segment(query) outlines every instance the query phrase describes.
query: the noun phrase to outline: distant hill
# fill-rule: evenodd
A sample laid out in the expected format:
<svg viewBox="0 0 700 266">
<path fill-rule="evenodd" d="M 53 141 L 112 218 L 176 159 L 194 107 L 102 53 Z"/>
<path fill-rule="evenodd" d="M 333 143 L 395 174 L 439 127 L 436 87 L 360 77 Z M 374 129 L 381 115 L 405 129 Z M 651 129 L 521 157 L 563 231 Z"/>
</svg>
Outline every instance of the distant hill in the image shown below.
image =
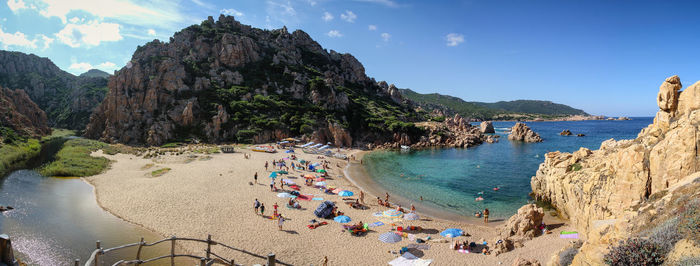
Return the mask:
<svg viewBox="0 0 700 266">
<path fill-rule="evenodd" d="M 109 78 L 111 75 L 109 73 L 96 69 L 91 69 L 86 72 L 79 75 L 79 77 L 90 77 L 105 78 Z"/>
<path fill-rule="evenodd" d="M 107 78 L 103 77 L 82 76 L 75 76 L 58 68 L 51 60 L 30 54 L 0 50 L 0 86 L 13 90 L 23 90 L 46 114 L 49 126 L 54 127 L 82 130 L 86 125 L 93 110 L 104 98 L 107 91 Z"/>
<path fill-rule="evenodd" d="M 457 113 L 464 117 L 482 120 L 501 119 L 536 118 L 540 117 L 545 118 L 557 117 L 573 115 L 589 115 L 582 110 L 573 108 L 569 106 L 548 101 L 528 100 L 502 101 L 494 103 L 474 102 L 468 102 L 457 97 L 435 93 L 425 94 L 418 93 L 409 89 L 400 89 L 402 95 L 427 111 L 438 110 L 448 114 Z"/>
</svg>

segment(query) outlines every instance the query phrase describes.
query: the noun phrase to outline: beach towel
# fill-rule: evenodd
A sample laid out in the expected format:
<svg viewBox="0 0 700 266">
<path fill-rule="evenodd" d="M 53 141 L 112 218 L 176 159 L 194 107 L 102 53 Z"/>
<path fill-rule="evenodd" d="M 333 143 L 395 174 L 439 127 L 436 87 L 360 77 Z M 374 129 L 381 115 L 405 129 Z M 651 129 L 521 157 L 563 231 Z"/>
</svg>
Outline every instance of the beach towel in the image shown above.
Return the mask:
<svg viewBox="0 0 700 266">
<path fill-rule="evenodd" d="M 577 233 L 573 233 L 575 234 L 560 234 L 560 238 L 567 239 L 577 239 L 579 238 Z"/>
<path fill-rule="evenodd" d="M 467 250 L 465 250 L 461 249 L 457 251 L 460 253 L 462 253 L 466 254 L 471 253 Z"/>
<path fill-rule="evenodd" d="M 428 250 L 430 249 L 430 245 L 426 244 L 410 244 L 406 247 L 421 250 Z"/>
<path fill-rule="evenodd" d="M 433 260 L 431 259 L 426 259 L 428 260 L 418 258 L 414 259 L 408 259 L 402 256 L 400 256 L 395 259 L 387 263 L 390 265 L 395 266 L 427 266 L 431 264 Z"/>
<path fill-rule="evenodd" d="M 377 227 L 385 224 L 382 222 L 376 222 L 374 223 L 369 225 L 369 227 Z"/>
<path fill-rule="evenodd" d="M 323 198 L 319 197 L 316 197 L 312 198 L 312 200 L 316 200 L 320 201 L 325 200 Z"/>
<path fill-rule="evenodd" d="M 313 197 L 313 195 L 300 195 L 296 198 L 302 200 L 311 201 Z"/>
<path fill-rule="evenodd" d="M 575 231 L 561 231 L 560 234 L 577 234 L 577 232 Z"/>
</svg>

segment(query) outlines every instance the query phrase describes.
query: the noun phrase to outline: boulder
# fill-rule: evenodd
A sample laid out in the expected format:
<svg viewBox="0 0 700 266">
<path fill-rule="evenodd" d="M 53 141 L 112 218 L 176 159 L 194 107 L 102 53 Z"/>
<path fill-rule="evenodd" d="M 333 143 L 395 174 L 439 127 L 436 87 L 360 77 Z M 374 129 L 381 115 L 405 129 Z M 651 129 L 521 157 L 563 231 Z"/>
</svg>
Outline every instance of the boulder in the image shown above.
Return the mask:
<svg viewBox="0 0 700 266">
<path fill-rule="evenodd" d="M 538 207 L 534 204 L 527 204 L 520 208 L 515 215 L 511 216 L 501 229 L 500 236 L 503 239 L 510 239 L 516 242 L 522 242 L 533 238 L 541 234 L 541 232 L 538 228 L 542 223 L 544 215 L 543 209 Z"/>
<path fill-rule="evenodd" d="M 572 132 L 570 130 L 566 129 L 559 133 L 562 136 L 568 136 L 572 135 Z"/>
<path fill-rule="evenodd" d="M 495 130 L 491 121 L 483 121 L 482 123 L 481 121 L 480 128 L 481 132 L 485 134 L 488 133 L 495 133 Z"/>
<path fill-rule="evenodd" d="M 511 140 L 527 142 L 542 142 L 541 136 L 533 131 L 526 125 L 524 123 L 518 122 L 511 128 L 511 132 L 508 137 Z"/>
<path fill-rule="evenodd" d="M 657 99 L 657 103 L 660 109 L 667 112 L 675 112 L 678 102 L 679 90 L 683 87 L 678 76 L 674 74 L 674 76 L 668 78 L 664 81 L 660 87 Z"/>
<path fill-rule="evenodd" d="M 541 266 L 541 264 L 535 259 L 525 259 L 521 257 L 517 257 L 513 262 L 512 266 Z"/>
</svg>

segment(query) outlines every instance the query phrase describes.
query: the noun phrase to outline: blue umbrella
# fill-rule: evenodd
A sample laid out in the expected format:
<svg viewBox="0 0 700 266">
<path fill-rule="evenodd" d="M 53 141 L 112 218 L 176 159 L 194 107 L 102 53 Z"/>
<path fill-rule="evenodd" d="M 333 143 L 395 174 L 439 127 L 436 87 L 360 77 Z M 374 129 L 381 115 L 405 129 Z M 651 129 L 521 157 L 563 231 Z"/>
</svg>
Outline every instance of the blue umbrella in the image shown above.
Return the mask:
<svg viewBox="0 0 700 266">
<path fill-rule="evenodd" d="M 346 197 L 355 195 L 354 194 L 354 193 L 350 191 L 346 190 L 343 190 L 339 192 L 338 195 L 341 196 Z"/>
<path fill-rule="evenodd" d="M 272 172 L 269 176 L 269 177 L 274 179 L 275 178 L 276 178 L 278 174 L 276 173 L 278 172 Z"/>
<path fill-rule="evenodd" d="M 383 234 L 382 233 L 379 237 L 379 240 L 385 243 L 396 243 L 401 241 L 402 239 L 402 237 L 397 234 L 393 232 L 388 232 Z"/>
<path fill-rule="evenodd" d="M 347 223 L 351 221 L 350 217 L 346 216 L 342 215 L 344 216 L 338 216 L 334 218 L 334 222 L 335 221 L 339 223 Z"/>
<path fill-rule="evenodd" d="M 460 236 L 463 234 L 463 230 L 454 228 L 449 228 L 451 229 L 447 229 L 440 233 L 441 236 L 446 237 L 452 238 Z"/>
</svg>

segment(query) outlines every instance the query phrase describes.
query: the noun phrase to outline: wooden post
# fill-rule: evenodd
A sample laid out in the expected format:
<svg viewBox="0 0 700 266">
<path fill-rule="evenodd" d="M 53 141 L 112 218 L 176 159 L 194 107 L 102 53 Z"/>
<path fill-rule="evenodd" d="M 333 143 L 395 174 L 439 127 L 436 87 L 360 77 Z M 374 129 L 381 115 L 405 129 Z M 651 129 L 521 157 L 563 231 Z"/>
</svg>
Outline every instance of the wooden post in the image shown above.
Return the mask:
<svg viewBox="0 0 700 266">
<path fill-rule="evenodd" d="M 267 266 L 275 266 L 276 261 L 275 256 L 275 254 L 274 253 L 270 253 L 269 255 L 268 253 L 267 260 L 268 258 Z"/>
<path fill-rule="evenodd" d="M 211 235 L 209 234 L 207 238 L 207 243 L 206 258 L 208 259 L 212 258 L 210 257 L 211 255 Z"/>
<path fill-rule="evenodd" d="M 231 259 L 230 264 L 230 266 L 235 266 L 235 264 L 234 259 Z"/>
<path fill-rule="evenodd" d="M 137 263 L 136 261 L 136 265 L 140 265 L 141 264 L 140 260 L 141 261 L 140 257 L 142 249 L 144 242 L 144 238 L 142 237 L 139 243 L 139 247 L 137 251 L 136 257 Z"/>
<path fill-rule="evenodd" d="M 75 266 L 80 266 L 80 259 L 76 259 L 74 263 Z"/>
<path fill-rule="evenodd" d="M 101 255 L 101 243 L 98 239 L 96 242 L 96 248 L 98 251 L 95 256 L 94 265 L 96 265 L 96 266 L 100 265 L 99 259 Z"/>
<path fill-rule="evenodd" d="M 10 238 L 9 236 L 5 234 L 1 234 L 0 237 L 0 263 L 10 265 L 15 265 L 17 262 L 14 257 Z"/>
<path fill-rule="evenodd" d="M 175 245 L 176 237 L 173 235 L 171 238 L 171 266 L 174 266 L 175 264 Z"/>
<path fill-rule="evenodd" d="M 206 266 L 206 260 L 205 258 L 201 258 L 200 261 L 200 266 Z"/>
</svg>

